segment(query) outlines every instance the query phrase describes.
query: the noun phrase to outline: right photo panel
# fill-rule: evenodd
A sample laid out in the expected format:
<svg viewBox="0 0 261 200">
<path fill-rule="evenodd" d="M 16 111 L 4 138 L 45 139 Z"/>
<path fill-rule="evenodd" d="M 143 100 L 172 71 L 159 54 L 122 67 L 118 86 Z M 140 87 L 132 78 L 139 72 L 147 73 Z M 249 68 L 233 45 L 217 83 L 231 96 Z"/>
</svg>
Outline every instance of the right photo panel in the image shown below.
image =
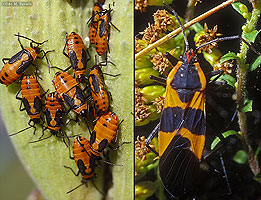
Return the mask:
<svg viewBox="0 0 261 200">
<path fill-rule="evenodd" d="M 213 199 L 261 199 L 260 182 L 261 140 L 260 136 L 261 122 L 261 102 L 260 66 L 261 60 L 261 22 L 260 18 L 261 6 L 261 0 L 242 1 L 228 0 L 211 1 L 207 0 L 135 0 L 134 30 L 135 40 L 135 154 L 135 200 L 165 200 L 172 199 L 183 200 L 198 199 L 202 200 Z"/>
</svg>

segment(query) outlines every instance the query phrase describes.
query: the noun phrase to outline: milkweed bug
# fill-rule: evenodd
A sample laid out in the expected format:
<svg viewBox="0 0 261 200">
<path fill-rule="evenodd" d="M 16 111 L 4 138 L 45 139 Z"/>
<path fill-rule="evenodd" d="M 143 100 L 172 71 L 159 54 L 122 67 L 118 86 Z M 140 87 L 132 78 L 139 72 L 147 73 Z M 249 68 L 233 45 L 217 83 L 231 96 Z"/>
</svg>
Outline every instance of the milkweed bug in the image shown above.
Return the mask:
<svg viewBox="0 0 261 200">
<path fill-rule="evenodd" d="M 146 142 L 147 147 L 149 148 L 160 157 L 159 162 L 159 174 L 164 187 L 171 197 L 181 196 L 189 192 L 193 187 L 198 177 L 200 167 L 199 165 L 201 160 L 205 142 L 205 131 L 206 127 L 205 114 L 205 100 L 206 78 L 197 60 L 196 53 L 199 49 L 214 42 L 218 42 L 228 40 L 239 39 L 246 43 L 252 50 L 258 53 L 249 43 L 239 36 L 233 36 L 218 38 L 201 45 L 194 50 L 190 49 L 184 30 L 177 14 L 172 8 L 164 4 L 166 8 L 172 12 L 180 25 L 184 38 L 186 48 L 181 60 L 175 66 L 174 57 L 167 53 L 166 55 L 168 59 L 174 67 L 170 72 L 167 77 L 166 83 L 161 78 L 153 77 L 153 79 L 166 84 L 166 97 L 164 106 L 160 120 L 160 122 L 154 129 L 149 136 Z M 157 152 L 149 146 L 150 143 L 157 133 L 159 134 L 159 153 Z"/>
<path fill-rule="evenodd" d="M 82 38 L 77 34 L 78 33 L 72 32 L 67 39 L 63 50 L 63 54 L 67 57 L 70 58 L 71 66 L 65 70 L 63 71 L 66 71 L 72 67 L 74 72 L 76 76 L 77 81 L 82 82 L 86 79 L 85 72 L 86 74 L 87 63 L 91 58 L 87 49 L 86 51 L 84 45 Z M 68 55 L 65 51 L 65 50 L 66 46 L 68 50 Z"/>
<path fill-rule="evenodd" d="M 46 40 L 40 43 L 33 40 L 24 36 L 19 35 L 19 33 L 14 35 L 18 37 L 18 41 L 22 49 L 21 51 L 20 51 L 10 58 L 3 58 L 2 60 L 5 66 L 1 69 L 0 74 L 0 83 L 7 85 L 8 85 L 19 79 L 36 58 L 43 59 L 41 58 L 46 57 L 48 63 L 48 67 L 49 67 L 49 63 L 46 54 L 51 51 L 44 52 L 44 50 L 40 50 L 39 46 L 48 41 Z M 29 48 L 24 48 L 21 42 L 20 43 L 20 38 L 23 38 L 31 41 L 30 46 Z M 43 57 L 37 57 L 40 52 L 44 53 Z M 36 46 L 32 45 L 36 43 Z M 4 61 L 9 61 L 7 62 Z"/>
<path fill-rule="evenodd" d="M 88 113 L 87 104 L 83 91 L 80 86 L 79 84 L 73 76 L 68 73 L 64 71 L 60 71 L 55 74 L 53 81 L 54 86 L 58 94 L 65 103 L 72 109 L 77 113 L 77 117 L 79 115 L 85 118 L 86 118 Z"/>
<path fill-rule="evenodd" d="M 89 39 L 91 44 L 95 44 L 95 36 L 96 34 L 98 21 L 99 17 L 99 13 L 101 13 L 103 11 L 102 4 L 98 2 L 97 1 L 94 5 L 91 18 L 89 19 L 87 23 L 91 23 L 89 25 Z"/>
<path fill-rule="evenodd" d="M 29 143 L 33 143 L 41 141 L 49 138 L 54 135 L 63 139 L 64 144 L 70 148 L 70 143 L 69 136 L 67 136 L 65 132 L 62 131 L 61 126 L 63 124 L 62 117 L 63 119 L 64 110 L 62 109 L 61 100 L 56 92 L 51 92 L 53 93 L 49 93 L 46 99 L 45 107 L 45 111 L 43 111 L 45 115 L 47 124 L 47 127 L 43 127 L 42 133 L 43 133 L 39 140 L 33 141 Z M 46 129 L 50 130 L 50 136 L 43 138 L 42 138 Z M 68 142 L 68 145 L 65 141 L 64 138 L 67 138 Z M 62 136 L 58 136 L 58 133 L 62 134 L 60 135 Z"/>
<path fill-rule="evenodd" d="M 95 168 L 95 159 L 91 157 L 90 143 L 89 142 L 87 139 L 81 136 L 78 136 L 75 140 L 73 144 L 73 157 L 69 157 L 75 161 L 78 168 L 78 172 L 76 173 L 74 172 L 72 168 L 65 166 L 64 167 L 69 169 L 73 172 L 75 176 L 79 176 L 80 173 L 82 177 L 81 184 L 73 189 L 67 192 L 67 194 L 73 191 L 79 187 L 85 184 L 86 184 L 87 180 L 92 179 L 90 178 L 95 177 L 95 172 L 94 174 Z"/>
<path fill-rule="evenodd" d="M 89 73 L 88 79 L 89 81 L 89 86 L 91 90 L 91 93 L 94 111 L 94 117 L 95 119 L 103 114 L 108 111 L 110 105 L 109 104 L 109 94 L 105 88 L 104 79 L 103 74 L 101 70 L 101 67 L 97 65 L 94 65 L 91 69 Z"/>
<path fill-rule="evenodd" d="M 91 134 L 90 142 L 92 155 L 97 156 L 99 156 L 110 143 L 114 143 L 117 141 L 118 133 L 118 126 L 119 128 L 118 118 L 116 114 L 112 112 L 107 112 L 109 113 L 104 114 L 97 120 L 93 130 Z M 115 149 L 117 149 L 124 144 L 128 143 L 130 142 L 123 142 L 120 146 Z M 122 122 L 123 121 L 119 122 L 122 123 Z"/>
<path fill-rule="evenodd" d="M 34 134 L 36 130 L 35 124 L 40 124 L 41 120 L 42 100 L 42 96 L 46 95 L 45 94 L 41 95 L 40 90 L 40 86 L 36 79 L 31 75 L 27 75 L 25 76 L 24 76 L 21 82 L 21 88 L 18 92 L 16 96 L 16 99 L 21 100 L 20 109 L 20 111 L 26 110 L 27 114 L 29 115 L 30 119 L 28 123 L 29 127 L 26 128 L 20 131 L 10 135 L 11 136 L 15 135 L 26 130 L 30 128 L 34 128 Z M 18 97 L 18 96 L 20 92 L 22 93 L 22 97 Z M 22 103 L 24 106 L 24 108 L 22 108 Z M 30 123 L 32 122 L 33 124 Z"/>
<path fill-rule="evenodd" d="M 109 40 L 110 34 L 110 25 L 111 25 L 118 31 L 120 30 L 112 24 L 111 21 L 111 15 L 112 9 L 110 8 L 103 11 L 97 14 L 99 14 L 99 17 L 97 25 L 97 29 L 95 39 L 95 43 L 96 51 L 100 56 L 105 54 L 107 52 Z"/>
</svg>

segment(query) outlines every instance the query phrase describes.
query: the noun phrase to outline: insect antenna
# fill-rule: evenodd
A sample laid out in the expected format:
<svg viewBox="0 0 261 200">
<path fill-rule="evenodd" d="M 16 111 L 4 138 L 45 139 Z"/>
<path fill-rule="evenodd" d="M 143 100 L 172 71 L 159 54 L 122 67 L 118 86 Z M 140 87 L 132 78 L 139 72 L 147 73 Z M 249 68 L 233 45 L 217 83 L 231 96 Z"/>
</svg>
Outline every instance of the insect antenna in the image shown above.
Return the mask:
<svg viewBox="0 0 261 200">
<path fill-rule="evenodd" d="M 189 49 L 189 44 L 186 36 L 185 33 L 183 26 L 179 18 L 177 13 L 176 13 L 174 9 L 173 9 L 168 5 L 164 3 L 163 3 L 167 10 L 170 10 L 168 11 L 172 12 L 179 24 L 183 34 L 186 47 L 185 46 L 185 51 L 183 52 L 187 52 Z"/>
<path fill-rule="evenodd" d="M 32 128 L 36 128 L 34 126 L 30 126 L 28 127 L 23 129 L 15 133 L 9 135 L 9 136 L 13 136 L 26 130 Z"/>
</svg>

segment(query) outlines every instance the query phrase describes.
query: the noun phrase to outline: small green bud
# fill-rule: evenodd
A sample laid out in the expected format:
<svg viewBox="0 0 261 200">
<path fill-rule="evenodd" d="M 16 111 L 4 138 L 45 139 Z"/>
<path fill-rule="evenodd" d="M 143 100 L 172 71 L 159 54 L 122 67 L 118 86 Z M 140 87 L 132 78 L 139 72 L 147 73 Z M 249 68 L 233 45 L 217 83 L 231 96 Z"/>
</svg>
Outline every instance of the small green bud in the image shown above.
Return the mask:
<svg viewBox="0 0 261 200">
<path fill-rule="evenodd" d="M 135 82 L 139 85 L 146 85 L 150 84 L 154 82 L 154 80 L 150 79 L 150 77 L 151 75 L 158 76 L 160 75 L 160 73 L 152 68 L 142 68 L 144 69 L 139 69 L 135 70 Z"/>
<path fill-rule="evenodd" d="M 242 28 L 243 32 L 247 33 L 248 31 L 249 33 L 249 28 L 245 25 L 243 25 Z"/>
<path fill-rule="evenodd" d="M 145 200 L 149 197 L 154 194 L 155 190 L 155 184 L 151 181 L 145 181 L 141 182 L 137 184 L 135 184 L 135 199 L 138 200 Z"/>
<path fill-rule="evenodd" d="M 150 56 L 149 55 L 145 55 L 147 56 L 144 56 L 140 58 L 137 60 L 135 60 L 135 69 L 139 69 L 144 68 L 152 67 L 152 64 L 150 60 Z"/>
<path fill-rule="evenodd" d="M 248 13 L 248 9 L 244 4 L 240 4 L 239 7 L 241 12 L 246 13 Z"/>
<path fill-rule="evenodd" d="M 136 120 L 135 122 L 135 126 L 142 126 L 148 124 L 148 123 L 157 119 L 161 116 L 161 113 L 158 113 L 157 110 L 156 106 L 152 105 L 148 105 L 149 109 L 149 111 L 150 115 L 145 119 Z"/>
<path fill-rule="evenodd" d="M 142 95 L 146 98 L 149 103 L 153 101 L 153 99 L 154 99 L 160 96 L 164 96 L 163 95 L 165 91 L 165 87 L 158 85 L 154 85 L 150 86 L 147 86 L 141 89 L 141 91 Z"/>
</svg>

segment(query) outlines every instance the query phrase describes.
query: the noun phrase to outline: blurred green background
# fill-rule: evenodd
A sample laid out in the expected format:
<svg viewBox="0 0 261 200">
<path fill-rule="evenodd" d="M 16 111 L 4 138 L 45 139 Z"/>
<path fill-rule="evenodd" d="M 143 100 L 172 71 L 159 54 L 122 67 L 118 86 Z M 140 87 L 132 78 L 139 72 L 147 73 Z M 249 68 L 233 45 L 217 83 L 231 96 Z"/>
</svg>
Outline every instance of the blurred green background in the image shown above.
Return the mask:
<svg viewBox="0 0 261 200">
<path fill-rule="evenodd" d="M 15 152 L 10 140 L 3 122 L 0 115 L 0 200 L 19 200 L 28 199 L 28 197 L 34 188 L 34 184 L 29 176 L 23 167 Z"/>
</svg>

